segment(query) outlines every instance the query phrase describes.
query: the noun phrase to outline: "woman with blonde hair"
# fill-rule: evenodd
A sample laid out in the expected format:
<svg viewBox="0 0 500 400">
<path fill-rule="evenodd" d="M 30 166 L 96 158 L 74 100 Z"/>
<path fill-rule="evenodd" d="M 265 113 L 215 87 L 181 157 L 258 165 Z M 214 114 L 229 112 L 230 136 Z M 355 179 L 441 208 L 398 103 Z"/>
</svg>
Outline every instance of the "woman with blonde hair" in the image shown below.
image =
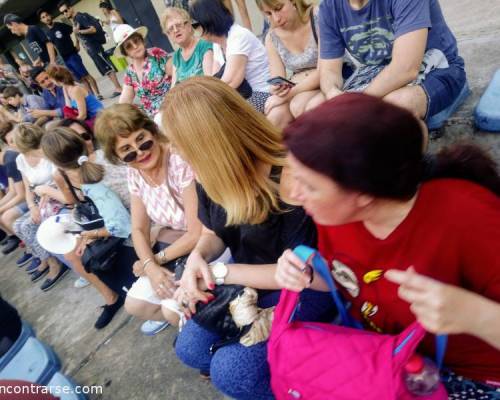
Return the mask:
<svg viewBox="0 0 500 400">
<path fill-rule="evenodd" d="M 161 306 L 163 301 L 172 297 L 175 289 L 174 278 L 170 270 L 174 268 L 177 260 L 181 261 L 195 246 L 201 230 L 201 225 L 196 215 L 197 205 L 194 177 L 190 167 L 174 150 L 160 132 L 158 126 L 134 105 L 118 104 L 107 108 L 99 117 L 96 123 L 95 133 L 108 159 L 115 164 L 126 164 L 128 168 L 128 185 L 131 197 L 132 238 L 139 261 L 134 264 L 133 270 L 138 279 L 129 290 L 125 305 L 127 312 L 148 321 L 141 327 L 145 335 L 154 335 L 167 326 L 165 321 L 176 324 L 178 320 L 178 315 L 167 310 L 162 314 Z"/>
<path fill-rule="evenodd" d="M 13 229 L 17 236 L 24 241 L 27 247 L 31 249 L 31 253 L 40 260 L 39 268 L 31 274 L 31 281 L 36 282 L 47 274 L 47 278 L 40 288 L 44 291 L 51 289 L 68 270 L 67 266 L 63 266 L 39 244 L 36 238 L 36 233 L 41 222 L 46 218 L 59 212 L 65 199 L 54 186 L 53 175 L 55 171 L 55 166 L 45 158 L 41 148 L 41 141 L 45 131 L 39 126 L 28 123 L 21 123 L 14 129 L 14 142 L 20 154 L 16 159 L 17 169 L 21 172 L 26 192 L 25 196 L 29 211 L 15 221 Z"/>
<path fill-rule="evenodd" d="M 205 75 L 212 75 L 213 53 L 213 45 L 210 43 L 196 36 L 192 25 L 192 21 L 187 11 L 181 8 L 168 7 L 162 16 L 161 24 L 164 32 L 173 44 L 180 46 L 173 55 L 172 84 L 173 86 L 176 82 L 180 82 L 192 76 Z"/>
<path fill-rule="evenodd" d="M 215 285 L 236 284 L 258 289 L 260 308 L 274 307 L 278 299 L 278 286 L 273 277 L 277 259 L 286 249 L 302 243 L 314 245 L 316 241 L 316 231 L 311 220 L 300 207 L 289 200 L 290 177 L 285 168 L 285 151 L 281 141 L 281 134 L 266 118 L 251 107 L 242 97 L 218 79 L 210 77 L 196 77 L 177 85 L 167 96 L 162 108 L 165 133 L 180 154 L 189 162 L 197 176 L 198 215 L 203 225 L 201 237 L 188 258 L 176 297 L 187 315 L 193 314 L 197 301 L 208 302 L 214 296 L 205 289 L 214 289 Z M 272 397 L 269 385 L 269 372 L 266 361 L 266 342 L 247 347 L 238 343 L 224 346 L 212 356 L 208 349 L 222 338 L 189 320 L 177 338 L 176 351 L 182 362 L 210 376 L 216 387 L 230 397 L 238 399 L 267 399 Z M 312 301 L 306 291 L 300 314 L 311 319 L 321 318 L 330 307 L 329 297 L 321 294 Z M 220 256 L 227 246 L 230 250 L 234 261 L 230 264 L 219 263 L 209 267 L 208 263 Z M 314 302 L 315 310 L 309 307 Z"/>
<path fill-rule="evenodd" d="M 107 176 L 109 171 L 107 167 L 99 163 L 95 153 L 89 153 L 86 141 L 75 130 L 64 127 L 57 127 L 47 132 L 42 139 L 41 147 L 45 155 L 58 169 L 54 174 L 54 179 L 67 204 L 76 204 L 76 195 L 81 202 L 86 197 L 91 198 L 104 222 L 104 228 L 81 231 L 81 239 L 76 249 L 70 253 L 64 254 L 64 258 L 70 263 L 78 274 L 89 282 L 97 289 L 104 299 L 106 304 L 102 308 L 102 312 L 93 327 L 100 330 L 109 324 L 124 302 L 124 298 L 120 294 L 121 288 L 130 286 L 133 280 L 132 274 L 123 266 L 114 266 L 109 272 L 101 271 L 87 271 L 82 264 L 82 257 L 87 246 L 93 241 L 106 238 L 112 236 L 124 239 L 128 238 L 130 234 L 130 216 L 118 194 L 109 186 Z"/>
<path fill-rule="evenodd" d="M 317 68 L 318 54 L 318 20 L 317 11 L 312 4 L 303 0 L 257 0 L 257 5 L 263 13 L 271 22 L 271 29 L 266 37 L 265 44 L 269 60 L 270 72 L 272 77 L 286 77 L 288 70 L 291 74 L 290 79 L 296 86 L 284 82 L 271 85 L 271 97 L 266 101 L 265 112 L 268 118 L 278 127 L 283 128 L 305 111 L 309 110 L 320 104 L 325 100 L 320 90 L 319 83 L 319 72 Z"/>
</svg>

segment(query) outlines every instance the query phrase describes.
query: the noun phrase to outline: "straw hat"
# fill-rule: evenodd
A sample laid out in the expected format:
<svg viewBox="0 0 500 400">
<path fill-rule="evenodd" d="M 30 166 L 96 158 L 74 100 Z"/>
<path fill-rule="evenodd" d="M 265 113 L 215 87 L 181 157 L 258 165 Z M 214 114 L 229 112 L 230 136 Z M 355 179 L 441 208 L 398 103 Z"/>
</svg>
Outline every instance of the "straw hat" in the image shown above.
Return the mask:
<svg viewBox="0 0 500 400">
<path fill-rule="evenodd" d="M 137 27 L 139 28 L 134 28 L 127 24 L 121 24 L 117 25 L 113 31 L 113 37 L 116 44 L 116 47 L 113 55 L 118 57 L 122 56 L 120 49 L 124 42 L 131 36 L 135 33 L 140 34 L 144 39 L 149 31 L 145 26 Z"/>
</svg>

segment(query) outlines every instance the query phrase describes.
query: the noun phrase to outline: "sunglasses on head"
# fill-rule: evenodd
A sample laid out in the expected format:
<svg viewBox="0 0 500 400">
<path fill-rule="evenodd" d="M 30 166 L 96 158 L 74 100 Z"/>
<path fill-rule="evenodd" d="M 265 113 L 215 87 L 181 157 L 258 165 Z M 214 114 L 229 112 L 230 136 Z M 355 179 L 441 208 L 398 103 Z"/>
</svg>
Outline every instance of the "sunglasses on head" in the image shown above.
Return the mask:
<svg viewBox="0 0 500 400">
<path fill-rule="evenodd" d="M 149 150 L 153 147 L 154 143 L 154 141 L 150 139 L 151 140 L 147 140 L 139 145 L 137 149 L 141 151 L 145 151 Z M 137 156 L 137 151 L 133 151 L 128 153 L 122 158 L 122 161 L 126 163 L 130 163 L 136 160 Z"/>
</svg>

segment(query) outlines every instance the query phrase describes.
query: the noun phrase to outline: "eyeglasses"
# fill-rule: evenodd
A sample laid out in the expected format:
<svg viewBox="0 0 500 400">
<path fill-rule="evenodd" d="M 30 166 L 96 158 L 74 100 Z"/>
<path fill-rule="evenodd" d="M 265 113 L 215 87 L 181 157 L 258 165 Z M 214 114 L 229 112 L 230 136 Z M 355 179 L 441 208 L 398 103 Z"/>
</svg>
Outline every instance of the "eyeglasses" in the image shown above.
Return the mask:
<svg viewBox="0 0 500 400">
<path fill-rule="evenodd" d="M 166 32 L 168 33 L 166 34 L 170 34 L 176 31 L 181 29 L 188 24 L 188 21 L 184 21 L 180 23 L 177 23 L 169 27 Z"/>
<path fill-rule="evenodd" d="M 143 43 L 142 37 L 139 37 L 134 35 L 128 39 L 127 39 L 123 45 L 124 50 L 127 51 L 140 44 Z"/>
<path fill-rule="evenodd" d="M 84 132 L 79 135 L 84 141 L 88 141 L 92 140 L 92 136 L 91 134 L 87 132 Z"/>
<path fill-rule="evenodd" d="M 64 14 L 68 12 L 70 10 L 67 8 L 63 10 L 59 10 L 62 11 L 60 12 Z"/>
<path fill-rule="evenodd" d="M 145 151 L 150 150 L 153 146 L 155 142 L 153 142 L 155 141 L 150 139 L 140 144 L 137 148 L 137 150 L 141 151 Z M 137 151 L 133 151 L 128 153 L 122 158 L 122 161 L 126 163 L 130 163 L 136 160 L 137 156 Z"/>
</svg>

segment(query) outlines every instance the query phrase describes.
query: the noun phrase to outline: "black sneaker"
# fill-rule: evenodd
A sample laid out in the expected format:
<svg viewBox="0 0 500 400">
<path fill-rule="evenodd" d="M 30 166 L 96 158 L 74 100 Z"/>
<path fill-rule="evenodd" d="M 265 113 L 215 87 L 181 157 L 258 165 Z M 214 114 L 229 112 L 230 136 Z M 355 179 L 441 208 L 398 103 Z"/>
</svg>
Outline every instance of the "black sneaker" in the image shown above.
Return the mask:
<svg viewBox="0 0 500 400">
<path fill-rule="evenodd" d="M 119 310 L 123 306 L 124 302 L 124 297 L 119 296 L 117 300 L 114 304 L 110 305 L 106 305 L 102 306 L 103 310 L 101 314 L 95 323 L 94 327 L 97 329 L 102 329 L 108 325 Z"/>
<path fill-rule="evenodd" d="M 21 241 L 18 237 L 14 236 L 10 236 L 7 240 L 3 247 L 2 252 L 5 255 L 9 254 L 17 249 Z"/>
<path fill-rule="evenodd" d="M 31 280 L 32 282 L 36 282 L 46 275 L 49 271 L 49 267 L 47 266 L 44 270 L 40 271 L 41 270 L 36 270 L 31 276 Z"/>
<path fill-rule="evenodd" d="M 69 270 L 68 266 L 62 265 L 61 264 L 61 268 L 59 272 L 54 278 L 50 278 L 46 279 L 42 285 L 40 287 L 42 291 L 47 291 L 53 287 Z"/>
</svg>

